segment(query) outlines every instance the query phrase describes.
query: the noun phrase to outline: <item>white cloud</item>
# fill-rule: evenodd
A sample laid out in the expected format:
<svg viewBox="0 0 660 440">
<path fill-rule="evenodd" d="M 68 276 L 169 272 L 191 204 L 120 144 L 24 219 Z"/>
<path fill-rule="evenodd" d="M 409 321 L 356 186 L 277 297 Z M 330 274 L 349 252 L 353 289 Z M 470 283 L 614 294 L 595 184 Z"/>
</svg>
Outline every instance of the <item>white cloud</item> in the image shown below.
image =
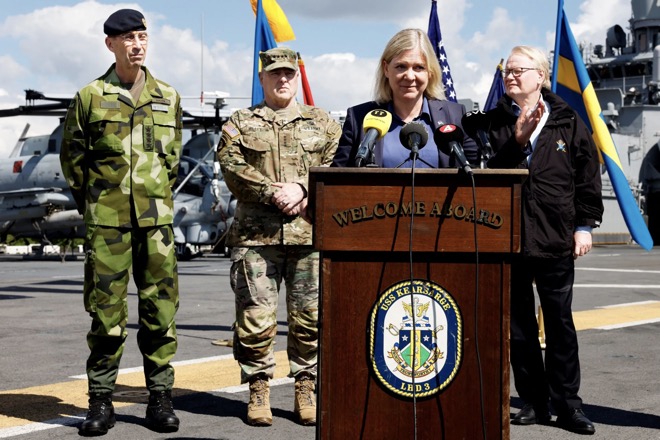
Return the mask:
<svg viewBox="0 0 660 440">
<path fill-rule="evenodd" d="M 377 59 L 360 59 L 350 53 L 336 53 L 305 59 L 305 66 L 316 105 L 330 111 L 342 111 L 352 105 L 372 99 L 373 81 L 378 61 Z"/>
<path fill-rule="evenodd" d="M 315 19 L 322 17 L 326 19 L 354 19 L 363 23 L 388 21 L 393 22 L 404 22 L 410 18 L 418 16 L 420 11 L 425 11 L 427 18 L 430 4 L 429 0 L 384 1 L 380 0 L 344 0 L 322 1 L 298 0 L 278 0 L 278 3 L 290 19 L 295 16 L 301 16 L 306 18 Z M 460 0 L 453 0 L 444 3 L 450 3 L 461 4 Z"/>
<path fill-rule="evenodd" d="M 597 44 L 604 44 L 607 29 L 617 24 L 621 26 L 626 31 L 628 27 L 628 20 L 631 15 L 631 2 L 628 0 L 585 0 L 580 7 L 580 13 L 579 17 L 569 17 L 571 24 L 571 28 L 577 41 L 587 41 Z"/>
<path fill-rule="evenodd" d="M 0 66 L 3 66 L 0 70 L 0 83 L 4 85 L 12 83 L 25 77 L 28 73 L 28 69 L 22 65 L 16 60 L 10 56 L 6 55 L 2 55 L 0 58 Z"/>
<path fill-rule="evenodd" d="M 628 20 L 631 16 L 631 4 L 630 0 L 584 0 L 580 6 L 580 14 L 576 16 L 572 16 L 568 15 L 571 29 L 578 44 L 587 43 L 593 45 L 600 44 L 605 45 L 606 33 L 609 28 L 617 24 L 621 26 L 627 34 L 629 30 Z M 554 30 L 547 32 L 546 37 L 548 47 L 553 48 L 555 39 Z"/>
<path fill-rule="evenodd" d="M 525 40 L 525 24 L 520 18 L 514 19 L 507 10 L 500 7 L 496 7 L 487 21 L 487 25 L 482 31 L 476 30 L 469 40 L 460 44 L 468 50 L 458 51 L 458 58 L 451 61 L 453 79 L 457 82 L 459 98 L 468 97 L 483 104 L 488 94 L 496 67 L 502 58 L 506 58 L 511 48 Z"/>
<path fill-rule="evenodd" d="M 192 22 L 182 23 L 176 9 L 146 0 L 139 3 L 105 4 L 95 0 L 88 0 L 69 6 L 53 6 L 18 15 L 9 15 L 0 25 L 0 41 L 21 49 L 0 55 L 0 83 L 4 92 L 0 94 L 0 108 L 23 105 L 23 89 L 34 88 L 47 93 L 70 94 L 103 73 L 114 59 L 104 44 L 101 28 L 108 15 L 119 8 L 128 7 L 143 10 L 149 24 L 150 46 L 146 64 L 155 75 L 176 87 L 182 95 L 195 99 L 204 90 L 219 90 L 231 93 L 230 107 L 248 106 L 252 83 L 253 29 L 244 26 L 239 29 L 224 21 L 223 7 L 211 2 L 205 3 L 208 12 L 206 38 L 202 41 Z M 328 110 L 342 110 L 372 98 L 373 84 L 378 59 L 386 43 L 396 31 L 405 27 L 427 28 L 430 6 L 429 0 L 394 2 L 378 0 L 336 0 L 332 2 L 301 0 L 278 0 L 296 31 L 297 39 L 289 45 L 302 52 L 316 104 Z M 496 64 L 517 44 L 544 45 L 547 51 L 554 45 L 554 12 L 554 8 L 541 3 L 522 8 L 530 0 L 511 0 L 498 7 L 486 0 L 444 0 L 437 4 L 442 33 L 458 96 L 483 102 L 489 89 Z M 582 0 L 579 14 L 570 18 L 577 40 L 604 44 L 606 29 L 617 23 L 626 28 L 626 20 L 630 15 L 630 0 Z M 13 126 L 13 140 L 4 131 L 0 139 L 0 157 L 6 150 L 2 144 L 14 144 L 24 125 L 5 117 L 0 123 L 0 127 Z M 236 5 L 231 11 L 247 23 L 251 22 L 249 7 Z M 530 8 L 535 12 L 545 7 L 546 14 L 530 15 Z M 32 131 L 45 124 L 35 123 Z"/>
</svg>

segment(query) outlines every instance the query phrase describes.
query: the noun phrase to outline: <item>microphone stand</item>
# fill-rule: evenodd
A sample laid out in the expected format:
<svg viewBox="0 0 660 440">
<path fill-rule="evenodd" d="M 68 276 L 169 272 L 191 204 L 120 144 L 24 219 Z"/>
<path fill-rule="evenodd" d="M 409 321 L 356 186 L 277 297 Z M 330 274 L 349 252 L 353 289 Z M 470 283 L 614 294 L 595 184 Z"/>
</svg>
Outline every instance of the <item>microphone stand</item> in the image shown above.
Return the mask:
<svg viewBox="0 0 660 440">
<path fill-rule="evenodd" d="M 432 165 L 419 156 L 417 152 L 415 152 L 411 151 L 409 158 L 405 159 L 402 163 L 395 167 L 395 168 L 399 168 L 409 161 L 411 161 L 413 165 L 413 168 L 417 160 L 419 160 L 430 168 L 437 168 Z"/>
<path fill-rule="evenodd" d="M 480 142 L 477 142 L 478 149 L 479 155 L 479 168 L 482 169 L 486 169 L 487 167 L 487 163 L 490 159 L 492 156 L 492 150 L 488 148 Z"/>
<path fill-rule="evenodd" d="M 485 155 L 482 148 L 479 148 L 479 168 L 482 169 L 486 169 L 487 167 L 487 162 L 489 158 Z"/>
<path fill-rule="evenodd" d="M 413 209 L 411 213 L 409 231 L 409 270 L 410 292 L 410 305 L 412 312 L 411 316 L 412 322 L 411 342 L 412 346 L 411 368 L 412 370 L 411 379 L 411 383 L 413 391 L 413 413 L 414 439 L 417 440 L 417 395 L 415 387 L 416 381 L 416 373 L 415 369 L 417 352 L 415 348 L 417 343 L 416 340 L 417 335 L 416 326 L 416 317 L 417 311 L 415 307 L 415 303 L 414 282 L 415 278 L 413 268 L 413 242 L 414 220 L 415 214 L 414 210 L 415 202 L 415 163 L 418 158 L 424 162 L 418 155 L 419 150 L 416 146 L 411 149 L 410 160 L 412 160 L 411 173 L 411 205 Z"/>
<path fill-rule="evenodd" d="M 491 146 L 490 148 L 490 143 L 485 143 L 488 142 L 483 140 L 478 136 L 474 136 L 478 147 L 479 159 L 480 169 L 487 169 L 487 163 L 494 154 Z"/>
<path fill-rule="evenodd" d="M 373 149 L 373 145 L 369 150 L 366 158 L 364 167 L 369 168 L 376 168 L 380 167 L 375 163 L 375 155 Z"/>
</svg>

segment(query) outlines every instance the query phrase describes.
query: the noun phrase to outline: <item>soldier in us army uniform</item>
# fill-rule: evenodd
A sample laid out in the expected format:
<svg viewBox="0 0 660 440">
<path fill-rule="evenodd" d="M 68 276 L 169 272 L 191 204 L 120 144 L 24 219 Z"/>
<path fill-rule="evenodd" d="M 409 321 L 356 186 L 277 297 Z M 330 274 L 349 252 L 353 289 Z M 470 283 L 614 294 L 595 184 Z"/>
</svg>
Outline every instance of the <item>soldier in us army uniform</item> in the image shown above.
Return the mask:
<svg viewBox="0 0 660 440">
<path fill-rule="evenodd" d="M 153 77 L 144 65 L 148 40 L 146 21 L 138 10 L 122 9 L 110 15 L 104 24 L 105 44 L 115 57 L 115 62 L 105 74 L 81 89 L 74 98 L 66 116 L 61 157 L 63 171 L 86 225 L 86 248 L 84 290 L 84 304 L 93 321 L 87 337 L 90 353 L 87 363 L 89 411 L 79 433 L 86 436 L 103 435 L 116 424 L 112 396 L 127 335 L 127 288 L 131 271 L 138 290 L 139 318 L 138 345 L 142 354 L 146 384 L 150 394 L 146 415 L 148 425 L 156 431 L 169 432 L 178 430 L 179 420 L 174 412 L 171 399 L 175 371 L 170 362 L 178 347 L 174 318 L 179 305 L 177 267 L 172 226 L 173 220 L 172 186 L 176 177 L 181 146 L 181 118 L 180 97 L 173 87 Z"/>
<path fill-rule="evenodd" d="M 234 355 L 240 366 L 242 383 L 250 383 L 250 400 L 247 413 L 247 424 L 259 426 L 272 425 L 272 416 L 269 400 L 269 379 L 273 378 L 275 363 L 273 345 L 277 329 L 276 314 L 280 284 L 284 281 L 286 289 L 288 332 L 287 350 L 291 374 L 295 379 L 294 410 L 300 423 L 311 426 L 316 423 L 315 379 L 317 374 L 319 253 L 312 248 L 312 226 L 306 219 L 308 173 L 311 166 L 329 166 L 336 150 L 342 128 L 323 110 L 295 102 L 299 76 L 296 52 L 287 48 L 274 48 L 260 54 L 262 69 L 259 75 L 266 99 L 258 105 L 235 112 L 224 126 L 217 154 L 227 185 L 237 199 L 235 218 L 229 233 L 228 245 L 232 247 L 230 281 L 235 294 L 236 322 L 234 337 Z"/>
</svg>

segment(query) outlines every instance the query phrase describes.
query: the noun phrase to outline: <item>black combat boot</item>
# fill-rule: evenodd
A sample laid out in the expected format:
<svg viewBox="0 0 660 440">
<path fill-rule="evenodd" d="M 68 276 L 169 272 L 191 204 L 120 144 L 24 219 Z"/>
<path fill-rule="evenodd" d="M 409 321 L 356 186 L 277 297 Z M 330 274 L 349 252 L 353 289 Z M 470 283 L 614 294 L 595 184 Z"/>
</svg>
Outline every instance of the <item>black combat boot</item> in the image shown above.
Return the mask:
<svg viewBox="0 0 660 440">
<path fill-rule="evenodd" d="M 146 413 L 146 420 L 151 429 L 158 432 L 174 432 L 178 430 L 179 426 L 179 418 L 175 415 L 172 403 L 171 395 L 171 391 L 151 391 Z"/>
<path fill-rule="evenodd" d="M 80 428 L 79 434 L 83 436 L 98 436 L 105 435 L 116 423 L 114 408 L 112 404 L 112 397 L 111 393 L 90 393 L 89 402 L 89 410 L 85 419 Z"/>
</svg>

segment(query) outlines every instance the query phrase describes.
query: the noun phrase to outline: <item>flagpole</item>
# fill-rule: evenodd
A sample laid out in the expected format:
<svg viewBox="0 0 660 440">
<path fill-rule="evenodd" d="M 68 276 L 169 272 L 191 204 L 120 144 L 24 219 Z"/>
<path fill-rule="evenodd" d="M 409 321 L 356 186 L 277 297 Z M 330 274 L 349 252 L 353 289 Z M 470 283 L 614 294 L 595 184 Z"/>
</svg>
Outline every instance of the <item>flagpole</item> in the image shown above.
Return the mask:
<svg viewBox="0 0 660 440">
<path fill-rule="evenodd" d="M 203 62 L 204 52 L 204 18 L 203 13 L 200 18 L 201 20 L 200 28 L 201 26 L 200 47 L 201 51 L 200 55 L 201 63 L 200 61 L 201 67 L 200 71 L 201 79 L 201 87 L 200 102 L 200 106 L 204 105 L 203 104 L 204 96 L 204 66 Z"/>
<path fill-rule="evenodd" d="M 264 19 L 262 15 L 263 11 L 261 3 L 261 0 L 257 0 L 257 7 L 255 25 L 255 33 L 253 57 L 253 73 L 252 82 L 251 105 L 253 106 L 259 103 L 263 98 L 263 92 L 258 78 L 259 70 L 259 59 L 260 43 L 259 39 L 261 38 L 260 27 L 263 25 L 259 22 Z"/>
<path fill-rule="evenodd" d="M 563 14 L 563 0 L 558 0 L 558 7 L 556 28 L 555 41 L 554 51 L 553 58 L 553 67 L 552 67 L 555 72 L 552 76 L 551 91 L 556 94 L 557 80 L 557 73 L 559 58 L 559 53 L 561 38 L 561 29 L 562 23 L 564 19 Z"/>
</svg>

